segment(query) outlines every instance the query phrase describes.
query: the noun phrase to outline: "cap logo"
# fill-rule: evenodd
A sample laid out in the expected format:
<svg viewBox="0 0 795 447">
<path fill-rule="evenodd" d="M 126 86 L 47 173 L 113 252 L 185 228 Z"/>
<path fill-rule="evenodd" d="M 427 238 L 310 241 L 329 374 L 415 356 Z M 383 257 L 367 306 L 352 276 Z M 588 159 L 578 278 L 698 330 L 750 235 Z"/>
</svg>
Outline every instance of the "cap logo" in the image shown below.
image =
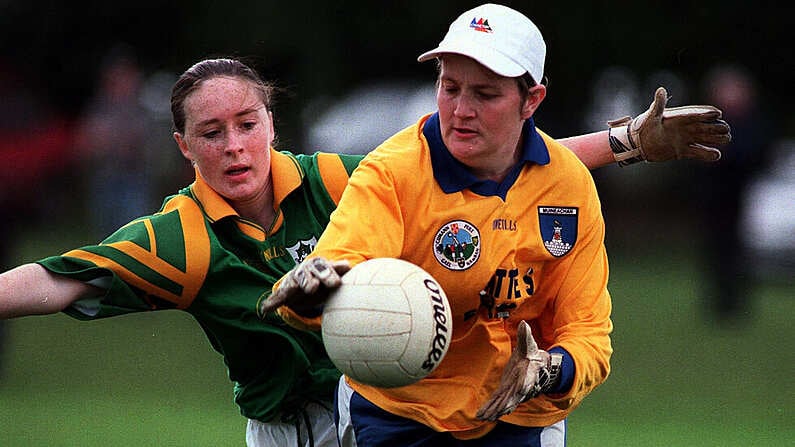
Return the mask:
<svg viewBox="0 0 795 447">
<path fill-rule="evenodd" d="M 473 30 L 488 33 L 492 33 L 493 31 L 489 24 L 487 19 L 479 18 L 474 17 L 469 25 Z"/>
</svg>

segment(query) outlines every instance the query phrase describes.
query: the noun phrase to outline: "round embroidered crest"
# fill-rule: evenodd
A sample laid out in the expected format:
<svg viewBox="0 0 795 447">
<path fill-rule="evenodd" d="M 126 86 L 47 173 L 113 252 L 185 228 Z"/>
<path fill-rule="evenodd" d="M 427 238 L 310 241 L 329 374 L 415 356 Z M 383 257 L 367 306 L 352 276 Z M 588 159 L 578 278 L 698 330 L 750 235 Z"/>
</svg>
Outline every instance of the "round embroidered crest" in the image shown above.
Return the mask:
<svg viewBox="0 0 795 447">
<path fill-rule="evenodd" d="M 444 224 L 437 232 L 434 238 L 434 254 L 438 262 L 447 269 L 454 270 L 465 270 L 472 266 L 479 258 L 481 247 L 480 235 L 478 229 L 468 222 L 460 220 L 456 220 Z"/>
</svg>

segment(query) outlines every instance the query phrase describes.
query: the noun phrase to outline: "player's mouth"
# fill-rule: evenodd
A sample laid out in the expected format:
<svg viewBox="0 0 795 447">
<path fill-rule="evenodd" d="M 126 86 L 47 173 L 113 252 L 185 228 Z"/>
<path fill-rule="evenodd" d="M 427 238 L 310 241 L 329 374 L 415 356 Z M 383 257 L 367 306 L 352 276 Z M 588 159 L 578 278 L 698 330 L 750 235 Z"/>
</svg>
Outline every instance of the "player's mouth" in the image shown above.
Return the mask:
<svg viewBox="0 0 795 447">
<path fill-rule="evenodd" d="M 460 138 L 470 138 L 475 136 L 478 135 L 478 132 L 470 128 L 464 127 L 453 127 L 452 129 L 455 135 Z"/>
<path fill-rule="evenodd" d="M 243 165 L 236 165 L 229 168 L 225 171 L 225 175 L 232 178 L 236 178 L 244 175 L 250 171 L 250 167 Z"/>
</svg>

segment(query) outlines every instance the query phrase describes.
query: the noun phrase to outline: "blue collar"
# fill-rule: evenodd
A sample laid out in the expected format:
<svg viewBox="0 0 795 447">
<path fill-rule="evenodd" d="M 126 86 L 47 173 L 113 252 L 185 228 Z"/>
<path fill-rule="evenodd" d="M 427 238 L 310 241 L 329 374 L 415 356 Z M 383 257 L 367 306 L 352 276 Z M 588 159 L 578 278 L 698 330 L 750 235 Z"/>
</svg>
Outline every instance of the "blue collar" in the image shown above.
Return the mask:
<svg viewBox="0 0 795 447">
<path fill-rule="evenodd" d="M 498 196 L 505 200 L 508 191 L 518 177 L 521 170 L 526 163 L 533 163 L 544 166 L 550 162 L 549 153 L 545 143 L 536 130 L 532 117 L 525 121 L 522 132 L 523 138 L 522 157 L 501 183 L 490 180 L 480 180 L 470 173 L 466 167 L 452 156 L 442 140 L 438 111 L 428 118 L 423 128 L 423 133 L 429 145 L 432 166 L 435 179 L 443 191 L 448 194 L 460 191 L 467 188 L 482 196 Z"/>
</svg>

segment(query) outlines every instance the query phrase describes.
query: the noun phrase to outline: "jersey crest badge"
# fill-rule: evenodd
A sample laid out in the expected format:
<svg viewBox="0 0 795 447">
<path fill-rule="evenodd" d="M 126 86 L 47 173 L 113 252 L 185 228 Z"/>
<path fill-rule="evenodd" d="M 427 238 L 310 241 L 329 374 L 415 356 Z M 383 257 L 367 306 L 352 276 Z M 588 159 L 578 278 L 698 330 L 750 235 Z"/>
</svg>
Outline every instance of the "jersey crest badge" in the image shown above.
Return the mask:
<svg viewBox="0 0 795 447">
<path fill-rule="evenodd" d="M 479 258 L 481 250 L 481 241 L 480 234 L 477 228 L 468 222 L 460 220 L 456 220 L 444 224 L 437 232 L 434 238 L 434 254 L 438 262 L 447 269 L 460 271 L 465 270 L 472 266 Z"/>
<path fill-rule="evenodd" d="M 311 239 L 307 240 L 300 240 L 294 245 L 285 249 L 290 253 L 291 257 L 296 261 L 296 265 L 303 261 L 306 257 L 310 254 L 317 244 L 317 239 L 314 235 Z"/>
<path fill-rule="evenodd" d="M 568 253 L 574 246 L 577 239 L 578 217 L 578 208 L 574 207 L 543 207 L 538 207 L 539 225 L 541 236 L 545 247 L 549 253 L 556 257 L 561 257 Z"/>
</svg>

